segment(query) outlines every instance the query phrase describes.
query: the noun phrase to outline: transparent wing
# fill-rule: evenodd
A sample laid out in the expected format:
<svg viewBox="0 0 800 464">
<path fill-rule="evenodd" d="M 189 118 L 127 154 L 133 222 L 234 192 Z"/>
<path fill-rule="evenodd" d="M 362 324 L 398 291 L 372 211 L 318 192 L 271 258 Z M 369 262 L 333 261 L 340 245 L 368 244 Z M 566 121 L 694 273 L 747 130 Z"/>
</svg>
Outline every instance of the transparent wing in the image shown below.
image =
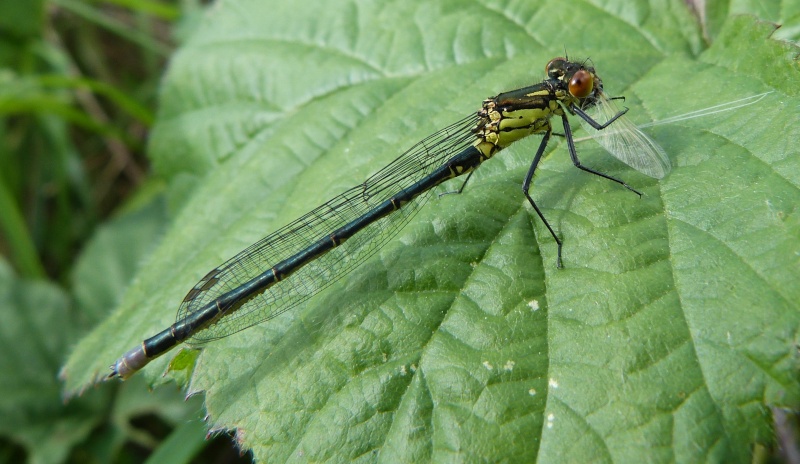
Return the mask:
<svg viewBox="0 0 800 464">
<path fill-rule="evenodd" d="M 252 245 L 206 275 L 185 297 L 178 311 L 176 320 L 180 321 L 202 311 L 219 297 L 256 279 L 274 265 L 292 256 L 370 211 L 382 202 L 412 185 L 472 144 L 475 138 L 472 129 L 479 119 L 476 113 L 457 122 L 424 139 L 358 186 L 351 188 Z M 372 223 L 340 245 L 301 267 L 287 277 L 230 310 L 216 322 L 193 335 L 188 344 L 198 345 L 227 336 L 277 316 L 305 301 L 358 266 L 400 231 L 426 201 L 428 194 L 422 194 L 399 210 Z"/>
<path fill-rule="evenodd" d="M 622 116 L 603 130 L 596 130 L 581 118 L 579 118 L 582 126 L 592 138 L 598 142 L 605 150 L 621 161 L 640 172 L 648 176 L 659 179 L 665 177 L 671 169 L 671 163 L 664 150 L 654 141 L 642 132 L 626 117 Z M 609 120 L 619 112 L 619 108 L 601 92 L 594 102 L 594 105 L 585 110 L 596 122 L 603 123 Z"/>
</svg>

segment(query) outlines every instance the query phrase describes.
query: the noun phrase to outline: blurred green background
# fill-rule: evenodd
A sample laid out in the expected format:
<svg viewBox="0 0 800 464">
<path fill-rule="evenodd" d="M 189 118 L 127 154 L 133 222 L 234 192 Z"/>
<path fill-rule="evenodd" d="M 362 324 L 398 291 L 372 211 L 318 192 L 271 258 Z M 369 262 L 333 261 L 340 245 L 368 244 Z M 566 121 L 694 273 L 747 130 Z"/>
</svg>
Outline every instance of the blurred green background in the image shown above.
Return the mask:
<svg viewBox="0 0 800 464">
<path fill-rule="evenodd" d="M 57 373 L 69 348 L 113 307 L 146 252 L 157 240 L 168 215 L 163 202 L 157 199 L 164 186 L 151 176 L 146 152 L 147 136 L 155 115 L 160 80 L 171 54 L 208 5 L 201 0 L 57 0 L 0 1 L 0 196 L 0 313 L 5 321 L 0 332 L 0 344 L 11 353 L 0 361 L 0 462 L 161 462 L 251 462 L 249 455 L 242 456 L 228 435 L 206 437 L 201 398 L 186 400 L 178 389 L 163 388 L 153 394 L 139 381 L 105 385 L 67 402 L 62 399 Z M 101 254 L 110 246 L 121 248 L 125 250 L 100 269 L 88 256 Z M 107 290 L 102 295 L 83 286 L 78 275 L 88 276 Z"/>
</svg>

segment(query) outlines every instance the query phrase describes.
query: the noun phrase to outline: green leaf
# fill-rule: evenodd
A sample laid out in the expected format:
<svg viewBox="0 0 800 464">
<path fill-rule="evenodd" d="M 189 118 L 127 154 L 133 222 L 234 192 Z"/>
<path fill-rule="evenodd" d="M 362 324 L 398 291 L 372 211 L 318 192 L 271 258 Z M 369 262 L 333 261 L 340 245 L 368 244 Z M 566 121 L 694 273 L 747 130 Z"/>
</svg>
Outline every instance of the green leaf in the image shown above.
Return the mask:
<svg viewBox="0 0 800 464">
<path fill-rule="evenodd" d="M 150 464 L 167 464 L 174 463 L 179 464 L 190 462 L 191 458 L 205 445 L 204 438 L 206 428 L 205 423 L 200 420 L 194 420 L 186 422 L 176 429 L 158 450 L 149 457 L 147 463 Z"/>
<path fill-rule="evenodd" d="M 632 171 L 589 142 L 577 146 L 584 164 L 622 178 L 646 194 L 641 199 L 614 184 L 573 168 L 563 143 L 555 140 L 537 174 L 532 194 L 564 240 L 565 270 L 555 269 L 555 244 L 519 190 L 539 140 L 518 142 L 482 166 L 462 194 L 434 198 L 401 233 L 368 262 L 295 311 L 204 347 L 196 362 L 189 392 L 205 392 L 210 427 L 235 430 L 240 443 L 262 461 L 311 460 L 600 461 L 748 461 L 753 444 L 771 441 L 768 405 L 799 407 L 797 332 L 800 325 L 800 158 L 797 48 L 770 39 L 771 28 L 750 18 L 729 19 L 709 49 L 687 10 L 635 2 L 584 3 L 565 9 L 562 2 L 518 3 L 445 1 L 342 2 L 334 8 L 321 3 L 231 1 L 219 5 L 173 59 L 162 93 L 162 108 L 152 138 L 151 153 L 158 172 L 172 183 L 172 204 L 182 207 L 171 229 L 124 297 L 119 309 L 75 349 L 66 367 L 68 392 L 104 377 L 118 355 L 172 323 L 179 302 L 196 281 L 230 256 L 374 172 L 422 137 L 478 108 L 483 98 L 541 80 L 543 66 L 552 56 L 591 57 L 609 92 L 625 96 L 634 122 L 645 123 L 771 91 L 761 102 L 737 110 L 655 127 L 650 133 L 669 153 L 674 172 L 659 182 Z M 167 354 L 140 373 L 156 384 L 174 355 Z"/>
<path fill-rule="evenodd" d="M 0 339 L 4 353 L 0 360 L 0 429 L 0 435 L 22 446 L 27 451 L 29 463 L 63 462 L 74 445 L 84 440 L 101 419 L 101 411 L 108 400 L 107 389 L 97 392 L 90 398 L 80 398 L 64 406 L 57 377 L 58 367 L 71 340 L 76 339 L 77 327 L 72 320 L 68 299 L 63 291 L 50 283 L 25 280 L 15 277 L 6 263 L 0 259 Z"/>
<path fill-rule="evenodd" d="M 33 37 L 37 37 L 40 33 L 44 16 L 44 2 L 41 0 L 34 0 L 29 2 L 19 3 L 3 3 L 0 7 L 0 30 L 4 30 L 4 35 L 8 38 L 19 39 L 27 39 Z M 1 57 L 5 53 L 0 53 Z"/>
<path fill-rule="evenodd" d="M 4 353 L 0 360 L 0 435 L 18 444 L 27 454 L 29 463 L 64 462 L 70 455 L 107 463 L 127 438 L 146 446 L 154 446 L 154 440 L 135 431 L 129 422 L 133 416 L 155 414 L 173 423 L 185 419 L 187 407 L 182 395 L 162 389 L 157 397 L 144 391 L 144 382 L 130 382 L 123 389 L 97 388 L 80 398 L 72 398 L 65 404 L 58 378 L 58 370 L 69 349 L 88 326 L 105 317 L 131 279 L 136 266 L 153 246 L 165 223 L 164 198 L 150 195 L 150 202 L 106 224 L 87 245 L 74 268 L 74 302 L 61 288 L 50 283 L 15 277 L 4 261 L 0 260 L 0 339 Z M 188 413 L 194 412 L 200 405 L 196 404 Z"/>
<path fill-rule="evenodd" d="M 130 210 L 100 227 L 85 247 L 74 265 L 72 276 L 72 286 L 76 303 L 80 308 L 79 312 L 86 320 L 86 325 L 91 326 L 103 319 L 117 303 L 145 258 L 153 251 L 169 222 L 162 189 L 156 186 L 149 190 L 142 188 L 138 197 L 141 205 L 135 205 Z"/>
</svg>

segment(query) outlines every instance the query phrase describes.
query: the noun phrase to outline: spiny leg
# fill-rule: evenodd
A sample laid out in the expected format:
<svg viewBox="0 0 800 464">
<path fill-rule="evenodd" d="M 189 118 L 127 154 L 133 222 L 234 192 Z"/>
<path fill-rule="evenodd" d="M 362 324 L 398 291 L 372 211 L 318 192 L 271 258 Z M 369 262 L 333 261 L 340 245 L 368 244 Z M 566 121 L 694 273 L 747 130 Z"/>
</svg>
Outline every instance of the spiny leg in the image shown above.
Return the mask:
<svg viewBox="0 0 800 464">
<path fill-rule="evenodd" d="M 642 197 L 642 193 L 633 188 L 623 181 L 619 179 L 587 167 L 583 166 L 578 158 L 568 119 L 566 113 L 561 115 L 565 136 L 572 161 L 575 166 L 582 170 L 604 178 L 615 182 Z M 599 124 L 590 117 L 576 107 L 573 107 L 577 114 L 584 119 L 596 129 L 600 130 L 606 127 L 619 117 L 623 115 L 625 111 L 620 112 L 604 124 Z"/>
<path fill-rule="evenodd" d="M 461 185 L 457 190 L 453 190 L 440 193 L 438 194 L 439 198 L 440 198 L 445 195 L 454 194 L 461 194 L 463 191 L 467 183 L 468 182 L 475 171 L 473 170 L 467 174 L 467 176 Z"/>
<path fill-rule="evenodd" d="M 622 110 L 617 113 L 610 119 L 604 123 L 600 123 L 595 120 L 589 115 L 581 109 L 573 104 L 570 106 L 570 110 L 586 121 L 588 123 L 596 130 L 601 130 L 606 128 L 620 117 L 627 113 L 629 109 L 626 107 Z M 615 97 L 618 98 L 625 98 L 623 97 Z M 566 117 L 564 114 L 562 117 Z"/>
<path fill-rule="evenodd" d="M 551 134 L 551 130 L 548 130 L 544 135 L 526 176 L 522 186 L 522 190 L 527 199 L 551 234 L 557 244 L 557 268 L 563 268 L 562 261 L 562 243 L 545 217 L 530 195 L 529 190 L 534 173 L 538 165 L 549 140 Z"/>
</svg>

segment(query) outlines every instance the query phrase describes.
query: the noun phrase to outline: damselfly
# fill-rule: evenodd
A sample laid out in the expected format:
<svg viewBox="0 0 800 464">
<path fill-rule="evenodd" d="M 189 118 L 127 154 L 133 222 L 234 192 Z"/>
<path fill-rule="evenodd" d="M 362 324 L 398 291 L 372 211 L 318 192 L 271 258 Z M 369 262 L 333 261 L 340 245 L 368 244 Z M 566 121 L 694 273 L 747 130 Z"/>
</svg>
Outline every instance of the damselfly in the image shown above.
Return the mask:
<svg viewBox="0 0 800 464">
<path fill-rule="evenodd" d="M 617 183 L 641 196 L 639 192 L 621 180 L 582 165 L 577 155 L 568 114 L 576 115 L 595 132 L 612 125 L 622 128 L 601 143 L 624 162 L 652 177 L 661 178 L 670 170 L 670 163 L 662 149 L 623 117 L 628 109 L 618 110 L 603 92 L 603 83 L 590 65 L 556 57 L 546 65 L 546 78 L 538 84 L 500 94 L 484 101 L 480 110 L 424 139 L 361 184 L 348 190 L 249 247 L 207 274 L 189 292 L 180 305 L 175 324 L 143 342 L 116 361 L 109 376 L 127 378 L 152 360 L 185 341 L 195 345 L 222 338 L 277 316 L 303 302 L 362 263 L 403 227 L 424 202 L 426 192 L 445 181 L 466 174 L 465 185 L 475 168 L 512 143 L 532 134 L 543 135 L 522 186 L 523 193 L 557 244 L 557 266 L 562 267 L 562 242 L 529 193 L 532 178 L 552 134 L 551 117 L 561 117 L 563 133 L 573 164 L 580 169 Z M 606 121 L 600 122 L 587 113 L 595 109 Z"/>
</svg>

